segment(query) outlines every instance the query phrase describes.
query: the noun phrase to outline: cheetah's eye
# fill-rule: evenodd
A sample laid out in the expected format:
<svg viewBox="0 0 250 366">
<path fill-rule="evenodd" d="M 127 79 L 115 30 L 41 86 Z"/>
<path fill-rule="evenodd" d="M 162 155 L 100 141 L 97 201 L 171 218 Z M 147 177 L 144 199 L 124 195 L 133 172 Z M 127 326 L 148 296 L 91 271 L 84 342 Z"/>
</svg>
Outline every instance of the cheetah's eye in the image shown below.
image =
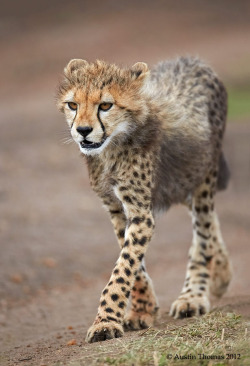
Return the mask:
<svg viewBox="0 0 250 366">
<path fill-rule="evenodd" d="M 99 109 L 103 111 L 107 111 L 114 105 L 111 103 L 104 103 L 106 102 L 102 103 L 99 105 Z"/>
<path fill-rule="evenodd" d="M 68 106 L 70 109 L 75 111 L 76 109 L 77 111 L 77 104 L 73 102 L 68 102 L 68 104 L 67 102 Z"/>
</svg>

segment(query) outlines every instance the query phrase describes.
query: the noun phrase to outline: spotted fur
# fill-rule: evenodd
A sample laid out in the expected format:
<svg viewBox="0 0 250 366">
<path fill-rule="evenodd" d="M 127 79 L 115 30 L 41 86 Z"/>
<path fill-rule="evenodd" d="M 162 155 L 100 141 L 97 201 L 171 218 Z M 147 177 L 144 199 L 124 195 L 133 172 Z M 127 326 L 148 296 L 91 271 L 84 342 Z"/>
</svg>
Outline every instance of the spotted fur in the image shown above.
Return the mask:
<svg viewBox="0 0 250 366">
<path fill-rule="evenodd" d="M 71 60 L 65 69 L 64 78 L 58 87 L 58 108 L 65 113 L 73 138 L 86 158 L 91 185 L 109 212 L 121 250 L 109 281 L 102 293 L 96 318 L 87 335 L 88 343 L 122 336 L 124 329 L 136 329 L 145 328 L 152 325 L 157 314 L 158 304 L 151 280 L 146 272 L 144 257 L 155 227 L 155 214 L 159 211 L 166 210 L 173 204 L 182 203 L 188 206 L 192 214 L 193 226 L 193 241 L 190 251 L 186 277 L 183 289 L 179 297 L 172 305 L 170 314 L 175 317 L 186 317 L 205 314 L 210 308 L 209 298 L 210 292 L 220 297 L 226 289 L 231 277 L 230 265 L 214 208 L 214 196 L 217 190 L 226 188 L 229 177 L 229 172 L 222 151 L 222 140 L 226 121 L 227 99 L 225 88 L 214 72 L 200 60 L 191 58 L 180 58 L 173 61 L 161 62 L 150 71 L 145 63 L 138 63 L 127 69 L 97 61 L 92 63 L 82 60 Z M 125 314 L 129 298 L 131 298 L 131 311 Z"/>
</svg>

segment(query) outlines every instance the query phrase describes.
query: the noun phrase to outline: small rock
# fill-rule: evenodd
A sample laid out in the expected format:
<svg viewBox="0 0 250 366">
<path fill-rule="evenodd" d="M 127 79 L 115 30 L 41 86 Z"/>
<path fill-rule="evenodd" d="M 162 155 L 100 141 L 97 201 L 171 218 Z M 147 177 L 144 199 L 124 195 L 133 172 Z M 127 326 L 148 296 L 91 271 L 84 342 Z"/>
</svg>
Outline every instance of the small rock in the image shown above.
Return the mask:
<svg viewBox="0 0 250 366">
<path fill-rule="evenodd" d="M 14 274 L 10 276 L 10 280 L 14 283 L 19 284 L 23 283 L 24 279 L 22 275 L 17 273 L 15 274 Z"/>
<path fill-rule="evenodd" d="M 75 344 L 77 344 L 76 339 L 73 339 L 67 342 L 67 346 L 77 345 Z"/>
<path fill-rule="evenodd" d="M 51 257 L 46 257 L 48 258 L 44 258 L 42 261 L 43 265 L 49 268 L 55 268 L 57 265 L 57 263 L 55 259 Z"/>
</svg>

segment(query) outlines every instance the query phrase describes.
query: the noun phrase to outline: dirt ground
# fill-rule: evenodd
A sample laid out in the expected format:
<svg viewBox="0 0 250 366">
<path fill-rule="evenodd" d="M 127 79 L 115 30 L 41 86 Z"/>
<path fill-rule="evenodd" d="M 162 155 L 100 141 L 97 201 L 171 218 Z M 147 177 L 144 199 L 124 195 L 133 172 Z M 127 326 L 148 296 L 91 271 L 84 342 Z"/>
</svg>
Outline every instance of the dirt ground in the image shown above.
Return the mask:
<svg viewBox="0 0 250 366">
<path fill-rule="evenodd" d="M 0 22 L 1 44 L 0 135 L 0 239 L 1 243 L 0 278 L 0 365 L 49 366 L 61 361 L 65 366 L 70 361 L 89 353 L 96 345 L 87 345 L 84 340 L 87 329 L 94 319 L 101 290 L 108 279 L 119 252 L 110 222 L 98 199 L 90 189 L 86 167 L 76 145 L 63 143 L 68 136 L 66 125 L 54 106 L 54 92 L 59 77 L 68 59 L 80 57 L 90 60 L 99 58 L 124 64 L 145 61 L 150 65 L 162 59 L 182 54 L 198 54 L 213 65 L 227 85 L 250 86 L 250 21 L 250 7 L 247 1 L 219 1 L 215 2 L 133 1 L 122 2 L 56 1 L 30 2 L 26 0 L 16 4 L 15 9 L 6 4 L 1 8 Z M 229 190 L 217 195 L 217 210 L 220 218 L 223 235 L 232 259 L 234 275 L 227 294 L 220 300 L 213 300 L 213 307 L 228 308 L 250 318 L 250 213 L 250 122 L 246 120 L 229 121 L 225 139 L 224 148 L 232 174 Z M 157 220 L 156 233 L 147 254 L 147 266 L 154 282 L 162 311 L 161 321 L 172 320 L 166 315 L 171 303 L 178 295 L 183 283 L 188 249 L 191 241 L 191 222 L 185 208 L 177 206 Z M 76 339 L 76 345 L 67 345 L 72 339 Z"/>
</svg>

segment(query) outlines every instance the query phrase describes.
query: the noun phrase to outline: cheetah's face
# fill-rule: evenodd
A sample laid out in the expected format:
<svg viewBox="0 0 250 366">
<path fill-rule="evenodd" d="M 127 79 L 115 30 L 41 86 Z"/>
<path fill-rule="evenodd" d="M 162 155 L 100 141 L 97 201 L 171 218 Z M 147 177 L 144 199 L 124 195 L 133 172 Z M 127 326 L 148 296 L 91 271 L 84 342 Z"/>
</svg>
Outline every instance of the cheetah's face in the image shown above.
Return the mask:
<svg viewBox="0 0 250 366">
<path fill-rule="evenodd" d="M 129 119 L 124 110 L 120 109 L 111 93 L 106 92 L 101 96 L 99 90 L 92 91 L 89 95 L 86 89 L 75 88 L 77 89 L 70 90 L 65 96 L 64 109 L 67 121 L 70 127 L 72 137 L 79 146 L 80 150 L 85 154 L 98 154 L 112 141 L 115 136 L 120 135 L 126 135 L 129 130 Z"/>
<path fill-rule="evenodd" d="M 120 143 L 135 129 L 137 120 L 140 121 L 145 113 L 145 107 L 142 109 L 142 98 L 141 96 L 144 78 L 147 73 L 147 68 L 146 64 L 140 63 L 135 64 L 131 70 L 122 70 L 113 65 L 108 65 L 99 61 L 93 64 L 89 64 L 85 61 L 81 60 L 72 60 L 65 69 L 65 75 L 66 77 L 59 87 L 58 100 L 58 106 L 64 113 L 74 141 L 78 144 L 81 152 L 87 155 L 99 154 L 110 144 L 115 144 Z"/>
</svg>

